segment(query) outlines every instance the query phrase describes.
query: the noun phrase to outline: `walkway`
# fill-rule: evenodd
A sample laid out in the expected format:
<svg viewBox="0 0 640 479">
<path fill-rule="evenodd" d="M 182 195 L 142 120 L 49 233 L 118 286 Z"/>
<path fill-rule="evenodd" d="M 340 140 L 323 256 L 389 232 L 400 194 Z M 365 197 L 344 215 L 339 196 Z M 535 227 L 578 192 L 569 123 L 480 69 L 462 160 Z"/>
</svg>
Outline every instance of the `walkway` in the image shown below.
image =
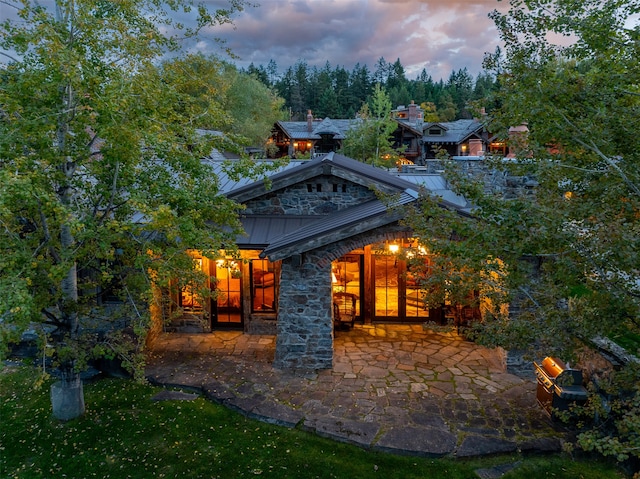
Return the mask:
<svg viewBox="0 0 640 479">
<path fill-rule="evenodd" d="M 464 457 L 518 451 L 555 451 L 561 449 L 564 432 L 551 421 L 538 405 L 535 398 L 536 382 L 505 373 L 500 353 L 465 341 L 454 333 L 425 332 L 420 325 L 357 326 L 350 332 L 336 332 L 333 370 L 299 373 L 274 369 L 271 365 L 274 355 L 275 337 L 246 335 L 239 332 L 217 332 L 210 334 L 165 334 L 148 359 L 146 374 L 154 383 L 198 388 L 209 398 L 261 420 L 290 427 L 298 426 L 321 435 L 369 448 L 405 454 Z"/>
</svg>

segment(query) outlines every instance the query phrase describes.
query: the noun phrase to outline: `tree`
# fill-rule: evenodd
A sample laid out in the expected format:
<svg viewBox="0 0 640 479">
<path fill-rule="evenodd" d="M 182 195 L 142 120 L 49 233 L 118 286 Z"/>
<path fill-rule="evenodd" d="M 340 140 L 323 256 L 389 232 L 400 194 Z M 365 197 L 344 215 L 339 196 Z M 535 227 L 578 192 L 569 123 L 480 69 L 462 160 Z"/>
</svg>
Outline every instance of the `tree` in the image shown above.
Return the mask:
<svg viewBox="0 0 640 479">
<path fill-rule="evenodd" d="M 486 67 L 495 69 L 500 87 L 490 130 L 506 132 L 512 126 L 527 124 L 527 135 L 510 145 L 519 161 L 496 161 L 493 166 L 511 177 L 537 183 L 534 190 L 507 200 L 486 194 L 485 188 L 458 175 L 452 183 L 476 205 L 473 222 L 452 215 L 446 226 L 436 221 L 436 209 L 426 209 L 416 223 L 426 241 L 431 236 L 438 237 L 437 229 L 456 232 L 455 241 L 434 241 L 430 246 L 454 259 L 457 266 L 480 271 L 486 285 L 493 284 L 504 293 L 502 301 L 496 294 L 494 308 L 488 308 L 476 336 L 485 343 L 529 350 L 534 355 L 557 355 L 570 359 L 595 337 L 637 337 L 640 333 L 640 296 L 637 252 L 640 248 L 640 151 L 637 110 L 640 106 L 639 25 L 640 1 L 630 0 L 512 0 L 509 13 L 492 13 L 505 46 L 503 58 L 487 57 Z M 623 459 L 640 456 L 640 393 L 638 365 L 630 365 L 612 376 L 591 377 L 593 390 L 587 409 L 602 421 L 579 436 L 579 446 Z M 501 314 L 500 304 L 518 305 L 519 315 Z"/>
<path fill-rule="evenodd" d="M 470 117 L 468 110 L 468 102 L 472 99 L 473 91 L 473 79 L 466 68 L 452 72 L 445 86 L 446 92 L 450 94 L 455 106 L 458 115 L 462 117 Z"/>
<path fill-rule="evenodd" d="M 284 101 L 274 93 L 271 89 L 252 77 L 239 72 L 232 64 L 224 63 L 224 84 L 229 85 L 228 89 L 221 102 L 222 110 L 228 113 L 230 117 L 230 128 L 222 130 L 229 135 L 241 135 L 250 146 L 264 146 L 271 135 L 271 131 L 275 122 L 284 119 L 285 112 L 283 110 Z M 242 138 L 236 138 L 240 142 L 244 142 Z"/>
<path fill-rule="evenodd" d="M 200 160 L 223 138 L 197 136 L 195 127 L 200 121 L 219 126 L 226 119 L 216 102 L 203 102 L 201 92 L 216 92 L 198 77 L 175 75 L 170 66 L 157 68 L 157 61 L 165 52 L 179 50 L 179 37 L 164 34 L 174 12 L 160 2 L 139 0 L 112 2 L 79 0 L 73 2 L 57 1 L 51 11 L 32 2 L 14 3 L 19 21 L 5 21 L 0 27 L 0 47 L 8 60 L 0 72 L 0 220 L 0 283 L 0 344 L 5 354 L 9 343 L 31 324 L 48 325 L 46 341 L 62 376 L 62 387 L 58 392 L 74 404 L 71 410 L 53 410 L 61 418 L 68 419 L 83 412 L 84 405 L 79 374 L 91 353 L 113 353 L 116 343 L 105 308 L 96 308 L 101 292 L 109 290 L 124 301 L 119 318 L 135 329 L 135 352 L 141 352 L 153 284 L 167 284 L 170 276 L 192 275 L 193 261 L 185 250 L 192 247 L 215 259 L 222 248 L 233 244 L 234 234 L 241 230 L 236 214 L 237 206 L 219 194 L 214 174 Z M 243 2 L 233 0 L 227 9 L 210 12 L 199 8 L 197 28 L 184 30 L 179 35 L 194 36 L 199 28 L 230 22 L 230 15 L 243 8 Z M 172 9 L 189 10 L 191 2 L 171 2 Z"/>
<path fill-rule="evenodd" d="M 398 154 L 392 147 L 392 134 L 398 126 L 390 116 L 391 103 L 385 91 L 380 85 L 376 84 L 370 103 L 363 105 L 358 116 L 359 122 L 349 129 L 343 144 L 343 154 L 369 164 L 391 166 L 395 164 Z"/>
</svg>

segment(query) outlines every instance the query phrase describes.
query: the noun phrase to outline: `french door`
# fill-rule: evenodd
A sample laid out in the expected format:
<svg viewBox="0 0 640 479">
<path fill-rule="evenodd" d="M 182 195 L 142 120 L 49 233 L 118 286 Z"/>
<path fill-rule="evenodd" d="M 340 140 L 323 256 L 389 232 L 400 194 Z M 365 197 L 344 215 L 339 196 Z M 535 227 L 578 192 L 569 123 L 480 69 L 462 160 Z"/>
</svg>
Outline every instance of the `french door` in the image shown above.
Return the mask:
<svg viewBox="0 0 640 479">
<path fill-rule="evenodd" d="M 407 272 L 406 262 L 393 255 L 373 255 L 372 267 L 373 271 L 373 287 L 374 321 L 423 322 L 429 318 L 429 309 L 424 303 L 421 292 L 416 283 Z"/>
<path fill-rule="evenodd" d="M 212 326 L 219 328 L 233 328 L 242 329 L 243 325 L 242 304 L 242 279 L 236 272 L 235 267 L 225 262 L 224 264 L 216 264 L 216 276 L 218 293 L 218 297 L 213 302 Z"/>
</svg>

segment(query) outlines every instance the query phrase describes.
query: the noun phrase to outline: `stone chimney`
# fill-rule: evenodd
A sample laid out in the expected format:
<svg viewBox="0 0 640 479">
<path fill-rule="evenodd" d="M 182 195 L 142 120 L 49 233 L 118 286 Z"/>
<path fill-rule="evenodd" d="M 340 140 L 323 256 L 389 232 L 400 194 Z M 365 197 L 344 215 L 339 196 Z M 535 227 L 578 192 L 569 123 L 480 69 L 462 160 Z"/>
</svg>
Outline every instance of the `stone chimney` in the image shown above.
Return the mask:
<svg viewBox="0 0 640 479">
<path fill-rule="evenodd" d="M 411 100 L 411 102 L 408 108 L 408 117 L 409 121 L 413 121 L 417 120 L 417 106 L 414 102 L 414 100 Z"/>
<path fill-rule="evenodd" d="M 311 133 L 313 129 L 313 117 L 312 112 L 309 108 L 307 115 L 307 129 L 309 133 Z"/>
<path fill-rule="evenodd" d="M 422 110 L 415 104 L 414 100 L 410 100 L 412 101 L 408 107 L 408 120 L 410 124 L 414 124 L 417 128 L 421 129 L 423 124 L 423 117 Z"/>
</svg>

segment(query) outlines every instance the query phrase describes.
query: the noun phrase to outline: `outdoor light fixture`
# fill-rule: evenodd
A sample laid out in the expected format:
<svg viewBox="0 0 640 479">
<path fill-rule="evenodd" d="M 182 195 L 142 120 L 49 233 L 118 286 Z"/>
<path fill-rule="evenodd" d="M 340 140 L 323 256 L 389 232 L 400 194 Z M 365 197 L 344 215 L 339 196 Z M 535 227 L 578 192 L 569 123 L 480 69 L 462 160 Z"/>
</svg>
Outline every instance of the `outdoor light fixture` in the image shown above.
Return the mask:
<svg viewBox="0 0 640 479">
<path fill-rule="evenodd" d="M 399 245 L 392 243 L 393 244 L 389 244 L 389 251 L 394 254 L 398 252 L 399 250 Z"/>
</svg>

